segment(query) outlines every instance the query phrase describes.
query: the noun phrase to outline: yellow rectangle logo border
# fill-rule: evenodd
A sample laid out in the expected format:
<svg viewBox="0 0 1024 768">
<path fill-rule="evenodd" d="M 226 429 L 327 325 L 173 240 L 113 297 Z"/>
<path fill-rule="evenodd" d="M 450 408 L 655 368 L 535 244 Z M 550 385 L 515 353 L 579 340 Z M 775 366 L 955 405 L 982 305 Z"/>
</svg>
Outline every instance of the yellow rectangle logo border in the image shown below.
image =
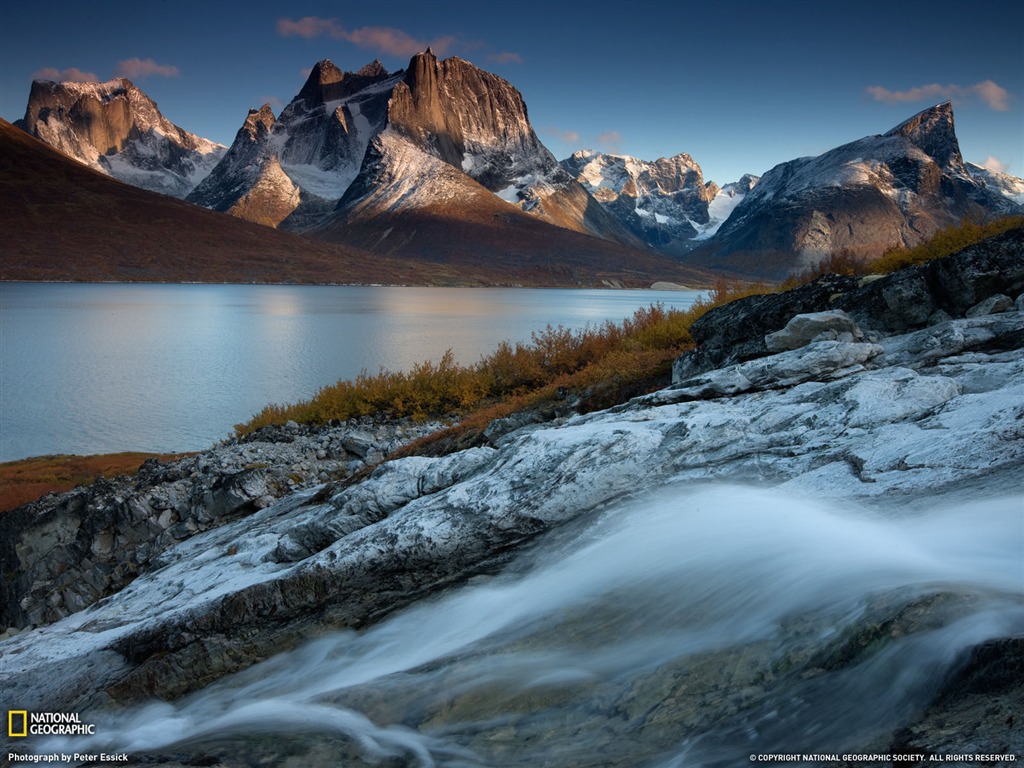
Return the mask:
<svg viewBox="0 0 1024 768">
<path fill-rule="evenodd" d="M 9 737 L 26 737 L 28 734 L 28 714 L 27 710 L 8 710 L 8 733 Z M 14 731 L 14 720 L 16 715 L 21 715 L 23 719 L 22 726 L 22 730 L 19 734 Z"/>
</svg>

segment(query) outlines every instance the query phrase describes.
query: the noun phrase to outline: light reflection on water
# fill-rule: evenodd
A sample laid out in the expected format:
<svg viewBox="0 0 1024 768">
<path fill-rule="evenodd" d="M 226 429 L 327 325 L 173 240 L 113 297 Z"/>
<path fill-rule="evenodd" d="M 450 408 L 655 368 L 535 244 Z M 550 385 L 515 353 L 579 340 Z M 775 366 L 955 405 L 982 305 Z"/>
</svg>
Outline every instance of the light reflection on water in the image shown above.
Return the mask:
<svg viewBox="0 0 1024 768">
<path fill-rule="evenodd" d="M 628 291 L 546 289 L 401 288 L 393 287 L 2 283 L 0 287 L 0 461 L 53 453 L 99 453 L 125 450 L 176 451 L 201 449 L 228 435 L 235 423 L 246 420 L 267 404 L 307 399 L 323 386 L 382 368 L 402 371 L 423 360 L 437 360 L 450 348 L 458 362 L 470 364 L 491 352 L 500 340 L 525 341 L 548 324 L 577 328 L 610 320 L 617 322 L 654 302 L 685 309 L 701 294 L 694 292 Z"/>
</svg>

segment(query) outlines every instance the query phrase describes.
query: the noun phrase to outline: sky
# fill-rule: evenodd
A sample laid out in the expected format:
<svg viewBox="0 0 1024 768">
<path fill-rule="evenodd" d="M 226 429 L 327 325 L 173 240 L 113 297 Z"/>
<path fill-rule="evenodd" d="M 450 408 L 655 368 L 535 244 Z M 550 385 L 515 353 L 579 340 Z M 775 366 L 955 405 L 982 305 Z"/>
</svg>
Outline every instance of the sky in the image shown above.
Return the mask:
<svg viewBox="0 0 1024 768">
<path fill-rule="evenodd" d="M 250 109 L 269 102 L 276 114 L 297 94 L 314 62 L 327 58 L 350 72 L 377 58 L 392 72 L 407 66 L 410 56 L 429 45 L 439 57 L 459 56 L 510 81 L 523 94 L 534 129 L 558 160 L 584 148 L 654 160 L 686 152 L 701 165 L 705 179 L 723 184 L 800 156 L 814 155 L 864 136 L 883 133 L 921 110 L 948 99 L 953 101 L 956 128 L 965 160 L 1024 177 L 1024 4 L 1016 0 L 712 0 L 505 1 L 385 0 L 346 2 L 234 0 L 49 0 L 43 4 L 0 0 L 0 117 L 12 122 L 24 115 L 31 80 L 130 79 L 157 102 L 164 116 L 190 132 L 229 145 Z"/>
</svg>

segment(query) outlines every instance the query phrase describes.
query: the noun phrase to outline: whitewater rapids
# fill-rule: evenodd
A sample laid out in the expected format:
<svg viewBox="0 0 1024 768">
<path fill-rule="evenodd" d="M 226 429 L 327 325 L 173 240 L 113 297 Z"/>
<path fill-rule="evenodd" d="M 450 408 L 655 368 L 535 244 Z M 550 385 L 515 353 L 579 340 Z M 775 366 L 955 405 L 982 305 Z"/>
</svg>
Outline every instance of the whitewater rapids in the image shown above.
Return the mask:
<svg viewBox="0 0 1024 768">
<path fill-rule="evenodd" d="M 731 486 L 695 488 L 679 486 L 609 509 L 523 553 L 501 576 L 476 578 L 364 630 L 329 633 L 172 703 L 156 703 L 120 712 L 92 713 L 96 737 L 49 740 L 41 751 L 235 754 L 266 753 L 269 738 L 280 755 L 311 765 L 368 764 L 433 766 L 612 765 L 689 766 L 734 765 L 756 752 L 834 753 L 860 747 L 920 712 L 977 643 L 1024 632 L 1024 518 L 1021 497 L 917 505 L 909 512 L 878 504 L 843 505 L 770 490 Z"/>
</svg>

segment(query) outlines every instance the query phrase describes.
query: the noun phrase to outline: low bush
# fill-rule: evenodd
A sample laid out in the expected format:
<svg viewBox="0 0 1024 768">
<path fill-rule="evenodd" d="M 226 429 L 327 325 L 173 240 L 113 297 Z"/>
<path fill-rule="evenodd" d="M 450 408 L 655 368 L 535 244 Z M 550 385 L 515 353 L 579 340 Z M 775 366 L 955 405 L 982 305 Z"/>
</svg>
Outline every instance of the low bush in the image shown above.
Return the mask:
<svg viewBox="0 0 1024 768">
<path fill-rule="evenodd" d="M 532 335 L 531 343 L 503 343 L 473 366 L 458 365 L 449 350 L 438 363 L 422 362 L 406 373 L 382 370 L 375 375 L 363 374 L 323 388 L 310 400 L 294 404 L 268 406 L 246 423 L 235 426 L 236 435 L 241 436 L 268 425 L 292 421 L 317 424 L 369 415 L 420 419 L 456 416 L 464 419 L 476 410 L 492 419 L 530 405 L 556 398 L 561 391 L 587 392 L 605 402 L 623 392 L 634 393 L 664 385 L 673 359 L 692 344 L 688 330 L 691 323 L 709 309 L 748 289 L 723 283 L 714 289 L 709 297 L 685 312 L 656 305 L 640 309 L 620 324 L 612 323 L 576 330 L 550 326 Z"/>
<path fill-rule="evenodd" d="M 135 473 L 146 459 L 154 457 L 164 461 L 180 458 L 186 454 L 118 453 L 88 456 L 60 455 L 43 456 L 8 462 L 0 463 L 0 512 L 8 511 L 51 492 L 60 492 L 91 483 L 98 478 Z"/>
<path fill-rule="evenodd" d="M 870 272 L 878 274 L 888 274 L 903 268 L 950 255 L 986 239 L 1014 229 L 1024 227 L 1024 216 L 1013 216 L 998 219 L 982 224 L 966 220 L 959 225 L 938 231 L 933 237 L 915 247 L 891 249 L 877 259 L 867 265 Z"/>
</svg>

